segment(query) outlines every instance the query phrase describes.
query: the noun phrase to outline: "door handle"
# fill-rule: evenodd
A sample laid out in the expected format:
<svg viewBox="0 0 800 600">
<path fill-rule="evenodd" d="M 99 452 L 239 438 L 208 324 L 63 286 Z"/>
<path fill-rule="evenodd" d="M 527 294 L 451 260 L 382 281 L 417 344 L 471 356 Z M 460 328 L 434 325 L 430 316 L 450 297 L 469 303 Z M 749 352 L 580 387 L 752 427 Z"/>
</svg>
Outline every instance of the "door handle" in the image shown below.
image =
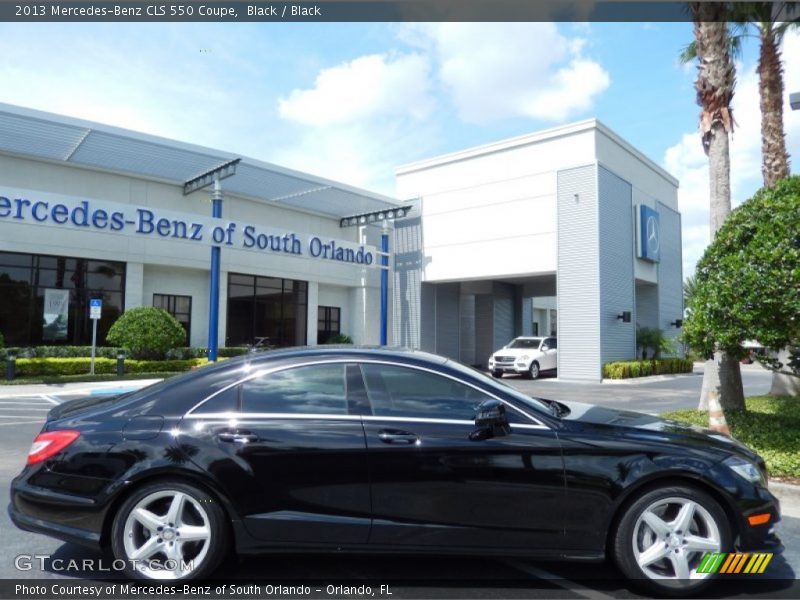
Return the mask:
<svg viewBox="0 0 800 600">
<path fill-rule="evenodd" d="M 394 430 L 381 430 L 378 435 L 379 439 L 383 442 L 389 444 L 402 444 L 409 445 L 418 443 L 419 439 L 416 434 L 404 431 Z"/>
<path fill-rule="evenodd" d="M 248 431 L 223 431 L 216 434 L 219 441 L 231 443 L 248 443 L 258 441 L 258 436 Z"/>
</svg>

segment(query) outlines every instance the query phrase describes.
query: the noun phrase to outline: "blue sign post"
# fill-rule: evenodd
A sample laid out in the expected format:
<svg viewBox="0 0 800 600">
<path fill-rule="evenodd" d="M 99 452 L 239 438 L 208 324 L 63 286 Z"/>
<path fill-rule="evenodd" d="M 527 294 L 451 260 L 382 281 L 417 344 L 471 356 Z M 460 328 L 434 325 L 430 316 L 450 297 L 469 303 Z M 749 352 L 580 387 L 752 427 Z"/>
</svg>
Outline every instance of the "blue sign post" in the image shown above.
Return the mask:
<svg viewBox="0 0 800 600">
<path fill-rule="evenodd" d="M 219 298 L 220 276 L 220 246 L 214 245 L 211 249 L 210 282 L 209 315 L 208 348 L 208 360 L 213 362 L 217 361 L 218 349 Z M 218 219 L 222 217 L 222 197 L 221 186 L 219 180 L 215 180 L 212 198 L 212 217 Z"/>
<path fill-rule="evenodd" d="M 385 346 L 388 342 L 388 295 L 389 245 L 388 224 L 384 219 L 381 238 L 381 261 L 380 292 L 380 345 Z"/>
<path fill-rule="evenodd" d="M 218 354 L 219 293 L 220 283 L 220 244 L 224 238 L 219 240 L 212 236 L 214 243 L 211 250 L 211 257 L 209 287 L 208 357 L 209 361 L 216 362 Z M 236 171 L 236 167 L 241 159 L 237 158 L 229 161 L 194 178 L 184 183 L 184 196 L 213 184 L 212 199 L 212 218 L 221 219 L 222 215 L 222 196 L 221 180 L 234 175 Z"/>
</svg>

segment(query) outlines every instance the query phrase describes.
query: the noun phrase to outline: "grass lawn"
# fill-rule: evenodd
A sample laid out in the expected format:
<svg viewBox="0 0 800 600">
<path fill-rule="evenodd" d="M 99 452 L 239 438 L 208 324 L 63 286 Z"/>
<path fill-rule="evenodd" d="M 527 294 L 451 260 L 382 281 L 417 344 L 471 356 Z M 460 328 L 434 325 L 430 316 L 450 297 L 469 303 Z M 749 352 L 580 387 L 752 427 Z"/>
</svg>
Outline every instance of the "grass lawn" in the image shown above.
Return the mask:
<svg viewBox="0 0 800 600">
<path fill-rule="evenodd" d="M 763 457 L 767 465 L 770 477 L 800 482 L 800 397 L 753 396 L 746 399 L 747 412 L 727 412 L 726 417 L 732 436 L 747 445 Z M 661 417 L 708 427 L 708 412 L 690 410 L 662 413 Z"/>
<path fill-rule="evenodd" d="M 20 377 L 10 381 L 4 379 L 0 379 L 0 385 L 16 385 L 68 383 L 89 382 L 118 381 L 148 379 L 164 379 L 178 374 L 181 372 L 154 372 L 152 373 L 133 373 L 124 375 L 120 377 L 114 374 L 103 374 L 91 375 L 87 374 L 73 375 L 28 377 Z"/>
</svg>

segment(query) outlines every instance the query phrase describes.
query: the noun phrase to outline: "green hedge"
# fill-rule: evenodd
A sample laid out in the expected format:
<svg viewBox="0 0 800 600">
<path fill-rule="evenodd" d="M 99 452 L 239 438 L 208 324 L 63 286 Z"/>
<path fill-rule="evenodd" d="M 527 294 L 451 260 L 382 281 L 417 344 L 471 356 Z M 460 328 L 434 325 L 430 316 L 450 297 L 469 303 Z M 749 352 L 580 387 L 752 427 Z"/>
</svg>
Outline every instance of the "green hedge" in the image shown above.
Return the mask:
<svg viewBox="0 0 800 600">
<path fill-rule="evenodd" d="M 16 377 L 23 377 L 66 375 L 74 375 L 85 374 L 89 372 L 91 359 L 84 357 L 74 358 L 21 358 L 16 360 Z M 196 358 L 183 360 L 125 360 L 125 373 L 146 373 L 186 371 L 195 367 L 207 364 L 207 359 Z M 116 373 L 116 359 L 100 357 L 95 359 L 95 373 L 100 374 L 106 373 L 111 374 Z"/>
<path fill-rule="evenodd" d="M 8 354 L 12 354 L 18 358 L 74 358 L 91 356 L 91 346 L 37 346 L 35 347 L 20 347 L 0 348 L 0 361 L 5 361 Z M 167 352 L 167 358 L 172 360 L 177 359 L 205 358 L 207 354 L 207 348 L 196 348 L 184 347 L 172 349 Z M 127 358 L 130 354 L 124 349 L 116 347 L 96 347 L 96 357 L 115 359 L 121 351 Z M 218 350 L 218 357 L 232 357 L 244 354 L 248 351 L 248 347 L 223 347 Z"/>
<path fill-rule="evenodd" d="M 171 359 L 178 359 L 201 358 L 207 357 L 208 353 L 208 349 L 204 347 L 179 347 L 167 351 L 166 358 Z M 229 358 L 245 354 L 249 351 L 249 347 L 244 346 L 238 347 L 222 347 L 218 348 L 218 357 L 223 358 Z"/>
<path fill-rule="evenodd" d="M 686 373 L 691 373 L 693 370 L 693 361 L 689 359 L 677 358 L 667 358 L 663 359 L 639 360 L 613 362 L 603 365 L 603 377 L 609 379 L 623 379 L 665 374 Z"/>
</svg>

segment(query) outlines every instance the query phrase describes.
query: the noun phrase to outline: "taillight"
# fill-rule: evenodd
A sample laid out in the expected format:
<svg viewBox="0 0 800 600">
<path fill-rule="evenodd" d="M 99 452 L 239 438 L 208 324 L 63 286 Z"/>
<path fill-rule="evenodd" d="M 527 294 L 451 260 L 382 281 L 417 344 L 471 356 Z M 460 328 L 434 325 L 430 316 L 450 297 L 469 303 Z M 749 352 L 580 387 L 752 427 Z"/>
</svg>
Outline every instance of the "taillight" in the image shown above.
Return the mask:
<svg viewBox="0 0 800 600">
<path fill-rule="evenodd" d="M 73 430 L 61 430 L 41 433 L 34 440 L 28 455 L 27 462 L 28 465 L 36 464 L 50 458 L 65 448 L 73 442 L 80 436 L 80 432 Z"/>
</svg>

